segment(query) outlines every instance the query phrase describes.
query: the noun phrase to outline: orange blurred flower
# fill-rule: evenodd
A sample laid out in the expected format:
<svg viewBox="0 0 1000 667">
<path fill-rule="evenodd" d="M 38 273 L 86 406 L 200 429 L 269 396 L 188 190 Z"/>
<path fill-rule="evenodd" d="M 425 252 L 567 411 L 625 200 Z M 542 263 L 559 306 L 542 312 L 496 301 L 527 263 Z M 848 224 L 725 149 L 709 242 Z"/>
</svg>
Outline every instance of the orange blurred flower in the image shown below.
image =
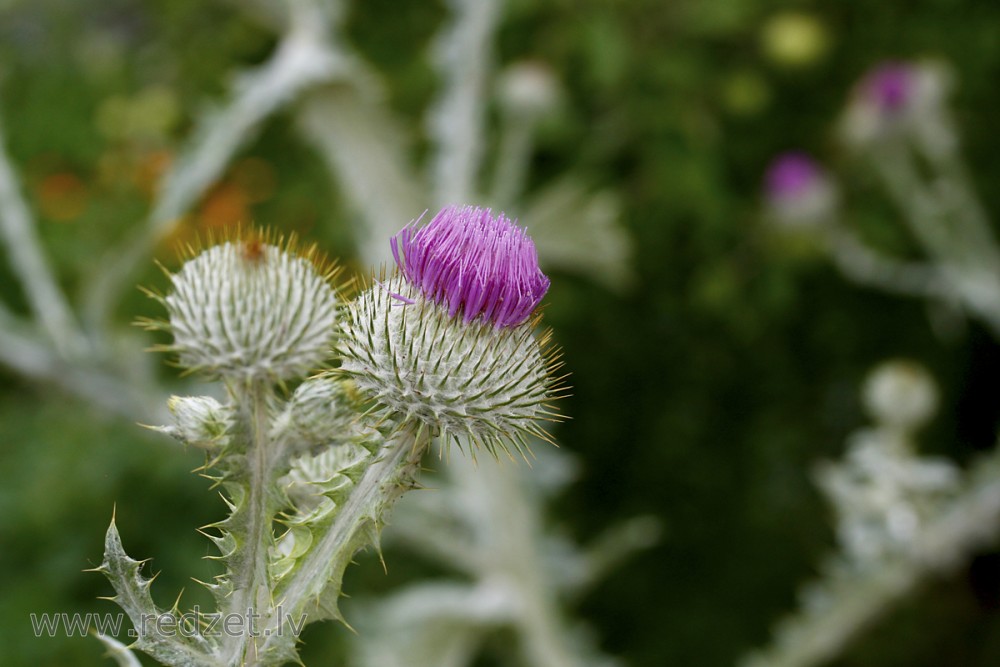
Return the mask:
<svg viewBox="0 0 1000 667">
<path fill-rule="evenodd" d="M 86 184 L 76 175 L 67 171 L 47 175 L 39 184 L 36 192 L 39 208 L 42 214 L 49 219 L 61 222 L 69 222 L 75 220 L 85 211 L 89 198 L 89 193 Z"/>
</svg>

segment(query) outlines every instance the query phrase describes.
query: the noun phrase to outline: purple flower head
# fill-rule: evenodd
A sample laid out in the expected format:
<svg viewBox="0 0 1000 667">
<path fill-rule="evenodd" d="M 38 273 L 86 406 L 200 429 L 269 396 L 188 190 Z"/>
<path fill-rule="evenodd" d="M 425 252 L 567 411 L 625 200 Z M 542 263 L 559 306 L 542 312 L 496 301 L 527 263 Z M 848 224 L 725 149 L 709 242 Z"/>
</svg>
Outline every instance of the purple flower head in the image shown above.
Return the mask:
<svg viewBox="0 0 1000 667">
<path fill-rule="evenodd" d="M 797 151 L 790 151 L 779 155 L 770 163 L 765 176 L 765 187 L 768 197 L 775 201 L 786 201 L 802 197 L 812 191 L 823 178 L 823 172 L 819 165 L 807 154 Z"/>
<path fill-rule="evenodd" d="M 418 228 L 415 220 L 391 239 L 392 253 L 403 276 L 427 298 L 446 307 L 452 318 L 461 311 L 465 323 L 481 316 L 498 328 L 516 326 L 527 320 L 547 291 L 551 281 L 539 270 L 536 250 L 531 239 L 500 212 L 495 218 L 490 209 L 452 206 L 442 209 L 427 225 Z"/>
<path fill-rule="evenodd" d="M 861 92 L 862 96 L 882 112 L 888 114 L 894 114 L 903 111 L 911 101 L 916 83 L 916 73 L 913 66 L 904 62 L 886 62 L 876 67 L 868 73 L 862 81 Z"/>
</svg>

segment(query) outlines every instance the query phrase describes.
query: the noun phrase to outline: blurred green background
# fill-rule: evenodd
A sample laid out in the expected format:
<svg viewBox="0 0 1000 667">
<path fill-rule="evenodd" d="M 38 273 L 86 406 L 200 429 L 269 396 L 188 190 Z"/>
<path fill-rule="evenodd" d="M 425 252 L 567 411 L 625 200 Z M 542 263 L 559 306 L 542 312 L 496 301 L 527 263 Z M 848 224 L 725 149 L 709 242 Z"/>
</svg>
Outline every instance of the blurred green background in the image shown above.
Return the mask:
<svg viewBox="0 0 1000 667">
<path fill-rule="evenodd" d="M 887 58 L 936 57 L 953 66 L 958 83 L 954 106 L 980 194 L 990 212 L 1000 212 L 1000 133 L 996 123 L 1000 97 L 1000 4 L 980 0 L 773 2 L 765 0 L 510 0 L 499 36 L 500 63 L 528 57 L 551 64 L 567 89 L 564 109 L 542 128 L 531 182 L 536 187 L 571 167 L 589 187 L 610 187 L 621 195 L 624 223 L 635 240 L 634 285 L 616 294 L 579 275 L 554 274 L 546 316 L 564 350 L 574 389 L 557 437 L 583 464 L 580 478 L 553 508 L 553 522 L 585 540 L 629 515 L 654 513 L 665 525 L 661 544 L 629 561 L 582 600 L 578 614 L 592 625 L 601 648 L 635 666 L 732 664 L 742 652 L 766 642 L 773 622 L 796 606 L 796 591 L 834 544 L 828 510 L 809 478 L 813 463 L 842 453 L 845 436 L 865 423 L 856 391 L 869 367 L 888 357 L 906 356 L 926 364 L 942 384 L 942 412 L 923 436 L 924 449 L 963 461 L 996 442 L 1000 349 L 974 322 L 961 335 L 943 339 L 932 332 L 925 305 L 848 285 L 818 253 L 774 239 L 759 218 L 761 173 L 773 154 L 797 146 L 838 164 L 831 128 L 853 82 L 872 64 Z M 208 102 L 221 96 L 232 73 L 266 59 L 275 38 L 223 2 L 184 0 L 0 1 L 0 110 L 9 148 L 63 285 L 73 295 L 103 249 L 144 216 L 157 175 Z M 0 369 L 0 659 L 3 665 L 106 665 L 93 638 L 33 638 L 28 613 L 114 611 L 105 579 L 81 571 L 98 563 L 112 506 L 130 554 L 156 557 L 158 602 L 168 604 L 183 587 L 189 601 L 202 599 L 188 576 L 209 577 L 208 544 L 193 529 L 220 517 L 222 505 L 205 481 L 189 473 L 201 460 L 136 426 Z M 271 119 L 184 223 L 179 235 L 243 220 L 296 231 L 344 259 L 354 255 L 341 196 L 333 191 L 320 161 L 283 114 Z M 836 665 L 994 665 L 1000 662 L 1000 554 L 983 553 L 949 577 L 933 581 L 870 629 Z M 440 3 L 354 2 L 346 25 L 354 43 L 387 77 L 391 105 L 417 137 L 436 82 L 425 54 L 445 12 Z M 908 249 L 891 210 L 861 173 L 844 180 L 858 219 L 889 246 Z M 403 554 L 388 554 L 389 576 L 370 558 L 348 574 L 347 592 L 391 588 L 414 568 Z M 345 629 L 328 623 L 306 632 L 306 664 L 334 664 Z M 26 309 L 5 257 L 0 260 L 0 289 L 4 302 Z M 116 314 L 124 322 L 157 312 L 137 290 Z M 143 283 L 163 284 L 152 265 Z"/>
</svg>

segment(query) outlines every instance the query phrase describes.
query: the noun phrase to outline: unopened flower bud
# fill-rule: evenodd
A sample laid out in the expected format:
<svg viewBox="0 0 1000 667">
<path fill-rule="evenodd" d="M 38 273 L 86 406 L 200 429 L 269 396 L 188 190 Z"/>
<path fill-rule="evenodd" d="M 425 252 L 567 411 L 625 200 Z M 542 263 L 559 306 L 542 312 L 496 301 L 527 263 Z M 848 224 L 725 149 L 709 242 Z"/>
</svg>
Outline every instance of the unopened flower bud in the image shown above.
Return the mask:
<svg viewBox="0 0 1000 667">
<path fill-rule="evenodd" d="M 543 63 L 530 61 L 522 61 L 509 66 L 500 76 L 498 88 L 500 102 L 504 109 L 515 115 L 526 116 L 538 116 L 551 112 L 559 104 L 560 92 L 558 83 L 551 69 Z"/>
<path fill-rule="evenodd" d="M 353 403 L 345 386 L 345 380 L 323 376 L 306 380 L 296 388 L 284 409 L 275 420 L 272 437 L 291 439 L 294 448 L 299 450 L 323 444 L 340 444 L 362 438 L 363 434 L 354 409 L 348 409 Z"/>
<path fill-rule="evenodd" d="M 409 224 L 391 241 L 399 272 L 362 293 L 347 313 L 338 349 L 344 359 L 340 371 L 355 380 L 357 389 L 402 419 L 419 421 L 447 436 L 466 435 L 491 450 L 524 447 L 524 433 L 547 437 L 538 420 L 558 418 L 548 404 L 557 388 L 550 374 L 553 359 L 532 332 L 538 319 L 531 317 L 550 284 L 539 269 L 534 245 L 524 231 L 514 226 L 503 214 L 494 216 L 489 209 L 448 207 L 422 228 Z"/>
<path fill-rule="evenodd" d="M 230 410 L 211 397 L 188 397 L 172 396 L 168 401 L 168 408 L 173 418 L 173 424 L 155 429 L 168 434 L 184 444 L 202 449 L 214 449 L 226 446 L 229 441 L 232 418 Z"/>
<path fill-rule="evenodd" d="M 313 251 L 299 255 L 289 244 L 273 245 L 256 236 L 211 247 L 185 263 L 177 273 L 171 275 L 172 292 L 162 299 L 169 313 L 169 329 L 174 337 L 174 344 L 164 349 L 177 353 L 182 366 L 214 376 L 232 379 L 281 381 L 301 377 L 327 357 L 334 333 L 337 297 L 329 282 L 334 272 L 317 265 Z"/>
<path fill-rule="evenodd" d="M 903 431 L 910 431 L 916 429 L 932 417 L 938 406 L 938 392 L 935 382 L 925 368 L 914 362 L 903 360 L 894 360 L 879 364 L 866 380 L 863 392 L 864 403 L 869 412 L 879 424 L 897 428 Z"/>
</svg>

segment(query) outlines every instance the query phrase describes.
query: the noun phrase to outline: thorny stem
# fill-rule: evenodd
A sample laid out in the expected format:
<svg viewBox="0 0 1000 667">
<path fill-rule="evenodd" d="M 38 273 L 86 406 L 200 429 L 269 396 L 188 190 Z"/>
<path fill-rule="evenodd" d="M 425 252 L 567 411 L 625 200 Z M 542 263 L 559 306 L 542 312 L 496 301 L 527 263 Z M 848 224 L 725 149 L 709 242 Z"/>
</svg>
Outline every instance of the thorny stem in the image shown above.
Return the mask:
<svg viewBox="0 0 1000 667">
<path fill-rule="evenodd" d="M 247 515 L 246 543 L 238 562 L 239 566 L 233 574 L 233 592 L 229 600 L 227 613 L 241 616 L 251 611 L 258 613 L 263 609 L 270 610 L 271 596 L 267 570 L 269 549 L 273 541 L 273 508 L 268 501 L 268 489 L 273 476 L 268 417 L 268 405 L 272 392 L 271 386 L 256 380 L 243 389 L 243 395 L 238 397 L 247 429 L 248 446 L 246 461 L 249 480 L 248 496 L 242 509 Z M 243 635 L 235 637 L 227 651 L 227 664 L 251 666 L 258 664 L 258 648 L 255 638 L 250 636 L 251 627 L 245 622 Z"/>
<path fill-rule="evenodd" d="M 912 231 L 934 262 L 950 293 L 989 325 L 995 333 L 1000 334 L 1000 255 L 1000 249 L 976 210 L 969 210 L 967 186 L 959 181 L 961 173 L 942 164 L 935 164 L 936 168 L 948 169 L 949 173 L 935 173 L 935 181 L 928 183 L 919 175 L 913 154 L 902 144 L 884 147 L 874 161 L 876 170 L 890 195 L 902 212 Z"/>
</svg>

